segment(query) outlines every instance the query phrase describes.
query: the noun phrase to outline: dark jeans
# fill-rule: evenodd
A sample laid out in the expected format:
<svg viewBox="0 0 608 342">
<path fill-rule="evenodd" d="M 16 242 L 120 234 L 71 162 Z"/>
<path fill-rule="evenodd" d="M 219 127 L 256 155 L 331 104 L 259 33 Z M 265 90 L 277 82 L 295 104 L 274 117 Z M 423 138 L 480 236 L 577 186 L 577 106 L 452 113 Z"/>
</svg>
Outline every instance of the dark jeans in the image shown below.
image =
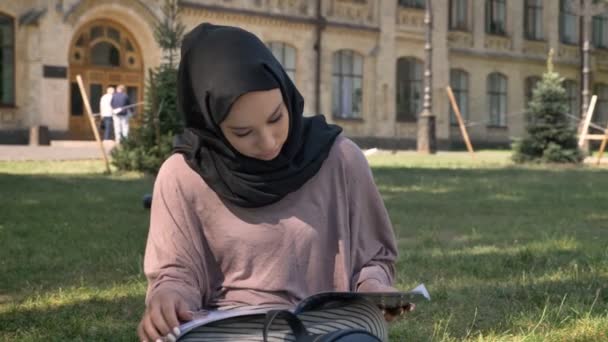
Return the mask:
<svg viewBox="0 0 608 342">
<path fill-rule="evenodd" d="M 102 118 L 103 122 L 104 130 L 103 140 L 112 140 L 113 124 L 113 118 L 111 117 L 104 117 Z"/>
</svg>

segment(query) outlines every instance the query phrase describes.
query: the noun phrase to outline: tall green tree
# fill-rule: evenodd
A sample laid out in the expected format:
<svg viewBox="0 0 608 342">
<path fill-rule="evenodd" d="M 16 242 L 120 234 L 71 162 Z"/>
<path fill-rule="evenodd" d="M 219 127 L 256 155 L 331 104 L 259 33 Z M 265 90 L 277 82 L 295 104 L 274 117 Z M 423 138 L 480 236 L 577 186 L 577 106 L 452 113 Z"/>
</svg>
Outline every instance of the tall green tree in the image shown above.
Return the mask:
<svg viewBox="0 0 608 342">
<path fill-rule="evenodd" d="M 183 130 L 183 120 L 177 106 L 177 58 L 185 28 L 180 19 L 177 0 L 166 0 L 162 9 L 163 18 L 155 28 L 155 38 L 163 53 L 163 61 L 159 67 L 148 70 L 145 103 L 139 126 L 134 127 L 128 138 L 112 151 L 112 163 L 121 170 L 133 170 L 156 173 L 165 159 L 171 154 L 173 136 Z"/>
<path fill-rule="evenodd" d="M 526 113 L 527 124 L 525 137 L 515 144 L 512 159 L 517 163 L 531 162 L 554 163 L 580 163 L 584 157 L 577 145 L 576 126 L 571 124 L 566 114 L 568 110 L 567 96 L 562 85 L 563 79 L 558 73 L 553 70 L 553 64 L 552 60 L 553 50 L 550 50 L 547 62 L 547 72 L 543 74 L 542 80 L 538 83 L 533 91 L 533 96 Z"/>
</svg>

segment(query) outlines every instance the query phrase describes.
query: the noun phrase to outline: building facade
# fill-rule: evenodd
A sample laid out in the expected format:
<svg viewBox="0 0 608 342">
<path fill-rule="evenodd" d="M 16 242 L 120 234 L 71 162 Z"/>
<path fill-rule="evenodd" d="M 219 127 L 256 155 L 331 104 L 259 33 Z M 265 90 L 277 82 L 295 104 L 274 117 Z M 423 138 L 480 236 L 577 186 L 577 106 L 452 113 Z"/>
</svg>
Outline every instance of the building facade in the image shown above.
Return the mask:
<svg viewBox="0 0 608 342">
<path fill-rule="evenodd" d="M 265 41 L 292 78 L 305 99 L 305 114 L 323 113 L 329 121 L 342 125 L 347 135 L 364 144 L 385 147 L 415 147 L 417 118 L 422 109 L 424 76 L 425 0 L 181 0 L 181 19 L 189 30 L 201 22 L 239 26 L 251 31 Z M 98 112 L 98 101 L 108 85 L 125 84 L 131 97 L 143 102 L 147 70 L 160 64 L 163 56 L 154 39 L 154 25 L 162 16 L 162 0 L 5 0 L 0 3 L 0 143 L 27 143 L 29 127 L 47 126 L 55 139 L 93 139 L 75 76 L 81 75 L 94 112 Z M 524 111 L 534 85 L 546 69 L 546 53 L 553 48 L 555 69 L 563 76 L 572 115 L 580 117 L 581 97 L 581 17 L 576 12 L 575 0 L 434 0 L 433 4 L 432 55 L 432 112 L 436 117 L 436 134 L 440 147 L 461 145 L 462 139 L 449 105 L 446 86 L 450 85 L 468 124 L 469 133 L 475 145 L 505 145 L 524 133 Z M 603 12 L 584 22 L 592 31 L 591 60 L 591 91 L 599 97 L 593 120 L 605 127 L 608 116 L 608 12 Z"/>
</svg>

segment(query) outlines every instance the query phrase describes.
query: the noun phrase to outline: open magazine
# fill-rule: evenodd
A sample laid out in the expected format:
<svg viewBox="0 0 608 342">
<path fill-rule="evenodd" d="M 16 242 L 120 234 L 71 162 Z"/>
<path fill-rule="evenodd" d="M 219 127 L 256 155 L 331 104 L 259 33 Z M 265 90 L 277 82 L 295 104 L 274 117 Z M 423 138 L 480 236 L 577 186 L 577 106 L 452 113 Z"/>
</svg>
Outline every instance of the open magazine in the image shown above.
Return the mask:
<svg viewBox="0 0 608 342">
<path fill-rule="evenodd" d="M 181 336 L 198 327 L 213 322 L 230 318 L 253 315 L 264 315 L 269 311 L 275 309 L 286 309 L 297 315 L 299 313 L 313 310 L 331 301 L 361 298 L 368 300 L 383 309 L 398 308 L 410 303 L 418 303 L 424 300 L 430 300 L 430 296 L 424 284 L 421 284 L 407 292 L 324 292 L 312 295 L 302 300 L 295 306 L 291 308 L 281 307 L 280 308 L 267 306 L 259 307 L 251 306 L 226 310 L 204 310 L 196 312 L 194 319 L 180 326 Z"/>
</svg>

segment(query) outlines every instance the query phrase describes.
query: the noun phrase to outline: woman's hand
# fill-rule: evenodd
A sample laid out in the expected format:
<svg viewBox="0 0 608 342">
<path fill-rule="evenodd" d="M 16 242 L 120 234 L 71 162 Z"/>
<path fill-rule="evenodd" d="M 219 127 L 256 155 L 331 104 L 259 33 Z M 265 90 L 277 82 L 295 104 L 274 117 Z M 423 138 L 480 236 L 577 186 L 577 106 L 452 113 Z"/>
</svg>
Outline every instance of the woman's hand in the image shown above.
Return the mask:
<svg viewBox="0 0 608 342">
<path fill-rule="evenodd" d="M 180 321 L 189 321 L 193 319 L 193 314 L 186 302 L 179 293 L 173 290 L 164 290 L 155 294 L 148 304 L 137 330 L 140 341 L 176 341 L 176 338 L 180 333 L 179 329 Z"/>
<path fill-rule="evenodd" d="M 361 283 L 357 289 L 357 292 L 398 292 L 398 289 L 391 286 L 385 285 L 376 279 L 368 279 Z M 399 308 L 390 308 L 383 309 L 384 317 L 387 322 L 391 322 L 400 317 L 404 315 L 408 312 L 415 310 L 415 303 L 408 303 L 403 306 Z"/>
<path fill-rule="evenodd" d="M 391 322 L 400 317 L 405 315 L 408 312 L 415 310 L 415 304 L 413 303 L 408 303 L 403 306 L 399 308 L 384 309 L 383 311 L 385 320 L 388 322 Z"/>
</svg>

